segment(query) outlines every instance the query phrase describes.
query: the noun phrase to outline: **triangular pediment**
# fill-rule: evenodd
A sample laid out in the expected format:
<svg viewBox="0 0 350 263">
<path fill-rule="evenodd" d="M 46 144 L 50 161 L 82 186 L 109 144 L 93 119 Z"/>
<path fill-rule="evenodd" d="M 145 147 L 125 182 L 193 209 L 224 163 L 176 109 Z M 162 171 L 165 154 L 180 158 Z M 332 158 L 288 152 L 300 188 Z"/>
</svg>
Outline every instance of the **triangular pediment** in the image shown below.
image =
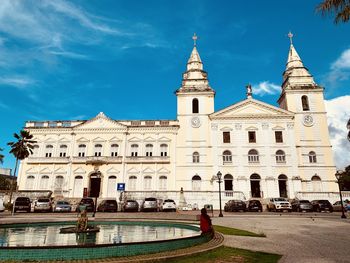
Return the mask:
<svg viewBox="0 0 350 263">
<path fill-rule="evenodd" d="M 271 129 L 273 130 L 285 130 L 285 128 L 281 126 L 276 126 Z"/>
<path fill-rule="evenodd" d="M 159 174 L 169 174 L 170 172 L 170 170 L 169 170 L 164 167 L 163 167 L 156 172 Z"/>
<path fill-rule="evenodd" d="M 92 140 L 94 142 L 105 142 L 106 140 L 100 137 L 97 137 Z"/>
<path fill-rule="evenodd" d="M 38 174 L 38 170 L 35 168 L 31 168 L 27 170 L 26 169 L 26 174 Z"/>
<path fill-rule="evenodd" d="M 89 140 L 88 139 L 84 137 L 80 137 L 80 138 L 76 140 L 79 142 L 89 142 Z"/>
<path fill-rule="evenodd" d="M 48 138 L 44 141 L 47 143 L 55 142 L 55 140 L 51 137 Z"/>
<path fill-rule="evenodd" d="M 61 167 L 61 168 L 56 169 L 54 172 L 56 174 L 65 174 L 68 172 L 66 170 Z"/>
<path fill-rule="evenodd" d="M 273 118 L 277 116 L 291 117 L 295 115 L 288 111 L 274 106 L 254 99 L 246 99 L 246 100 L 239 102 L 214 113 L 210 115 L 210 119 L 220 119 L 222 118 L 227 119 L 231 118 L 254 117 L 258 117 Z"/>
<path fill-rule="evenodd" d="M 75 175 L 76 174 L 84 174 L 87 172 L 85 170 L 80 167 L 79 167 L 73 171 Z"/>
<path fill-rule="evenodd" d="M 140 142 L 141 140 L 142 139 L 135 137 L 130 138 L 128 141 L 131 142 Z"/>
<path fill-rule="evenodd" d="M 144 175 L 146 173 L 155 173 L 155 171 L 149 167 L 147 167 L 147 168 L 143 170 Z"/>
<path fill-rule="evenodd" d="M 110 139 L 108 140 L 111 142 L 119 142 L 123 140 L 115 136 Z"/>
<path fill-rule="evenodd" d="M 155 142 L 156 140 L 152 137 L 148 136 L 150 137 L 145 138 L 144 141 L 149 142 Z"/>
<path fill-rule="evenodd" d="M 120 171 L 112 167 L 113 168 L 111 168 L 106 171 L 108 175 L 109 174 L 119 174 L 120 172 Z"/>
<path fill-rule="evenodd" d="M 127 172 L 130 174 L 134 174 L 139 173 L 139 170 L 134 167 L 130 168 Z"/>
<path fill-rule="evenodd" d="M 61 143 L 64 142 L 70 142 L 70 140 L 64 137 L 62 138 L 61 138 L 57 141 Z"/>
<path fill-rule="evenodd" d="M 163 136 L 164 137 L 159 138 L 158 141 L 161 142 L 169 142 L 172 140 L 168 138 Z"/>
<path fill-rule="evenodd" d="M 51 174 L 52 172 L 52 170 L 48 168 L 45 168 L 40 170 L 40 174 Z"/>
<path fill-rule="evenodd" d="M 118 122 L 111 119 L 101 112 L 97 115 L 97 116 L 78 125 L 73 128 L 76 129 L 98 129 L 103 128 L 118 129 L 122 128 L 122 129 L 126 128 L 126 126 Z"/>
</svg>

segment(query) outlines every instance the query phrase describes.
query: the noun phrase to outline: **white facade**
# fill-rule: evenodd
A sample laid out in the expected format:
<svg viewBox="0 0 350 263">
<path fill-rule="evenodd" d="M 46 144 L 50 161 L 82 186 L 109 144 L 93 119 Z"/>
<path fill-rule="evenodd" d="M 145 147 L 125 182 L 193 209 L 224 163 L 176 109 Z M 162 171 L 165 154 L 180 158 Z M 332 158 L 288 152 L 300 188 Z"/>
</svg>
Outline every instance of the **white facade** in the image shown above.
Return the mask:
<svg viewBox="0 0 350 263">
<path fill-rule="evenodd" d="M 247 98 L 219 111 L 214 112 L 214 102 L 215 92 L 209 85 L 206 73 L 196 47 L 192 51 L 181 86 L 176 92 L 177 100 L 177 120 L 143 120 L 123 121 L 113 120 L 101 113 L 91 120 L 83 121 L 28 121 L 25 126 L 35 138 L 37 144 L 33 155 L 21 162 L 19 177 L 19 190 L 52 190 L 54 195 L 72 198 L 81 198 L 85 192 L 89 195 L 96 187 L 94 178 L 98 177 L 101 184 L 99 195 L 103 198 L 120 198 L 116 188 L 116 183 L 126 183 L 125 196 L 141 199 L 151 195 L 162 199 L 171 197 L 182 203 L 202 205 L 208 203 L 217 203 L 217 196 L 218 185 L 215 177 L 218 171 L 222 172 L 224 200 L 236 198 L 242 199 L 284 196 L 291 198 L 302 195 L 328 194 L 337 190 L 334 177 L 335 169 L 329 137 L 323 94 L 323 89 L 316 84 L 291 44 L 279 100 L 280 108 L 265 103 L 252 98 L 251 86 L 247 86 Z"/>
</svg>

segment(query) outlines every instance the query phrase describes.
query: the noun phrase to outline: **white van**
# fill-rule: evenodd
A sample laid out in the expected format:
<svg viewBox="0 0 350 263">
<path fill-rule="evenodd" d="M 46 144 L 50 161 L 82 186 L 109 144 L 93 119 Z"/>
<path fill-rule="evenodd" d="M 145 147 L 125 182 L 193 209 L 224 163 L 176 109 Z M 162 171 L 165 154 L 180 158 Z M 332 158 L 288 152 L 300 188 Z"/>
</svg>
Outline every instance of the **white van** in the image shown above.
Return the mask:
<svg viewBox="0 0 350 263">
<path fill-rule="evenodd" d="M 3 200 L 4 199 L 0 198 L 0 212 L 4 212 L 5 208 L 4 205 Z"/>
</svg>

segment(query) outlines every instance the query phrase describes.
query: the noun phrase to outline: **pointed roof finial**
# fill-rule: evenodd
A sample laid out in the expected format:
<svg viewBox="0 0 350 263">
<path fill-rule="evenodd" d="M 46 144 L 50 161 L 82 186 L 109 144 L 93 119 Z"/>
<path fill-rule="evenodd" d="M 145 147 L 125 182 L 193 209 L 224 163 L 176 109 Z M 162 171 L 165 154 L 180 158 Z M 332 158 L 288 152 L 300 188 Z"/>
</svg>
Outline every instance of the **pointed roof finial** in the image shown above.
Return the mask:
<svg viewBox="0 0 350 263">
<path fill-rule="evenodd" d="M 195 32 L 192 38 L 194 42 L 194 47 L 196 47 L 196 42 L 198 38 Z"/>
<path fill-rule="evenodd" d="M 293 35 L 291 31 L 289 31 L 288 35 L 287 35 L 290 40 L 290 44 L 293 45 L 293 40 L 292 40 L 294 35 Z"/>
</svg>

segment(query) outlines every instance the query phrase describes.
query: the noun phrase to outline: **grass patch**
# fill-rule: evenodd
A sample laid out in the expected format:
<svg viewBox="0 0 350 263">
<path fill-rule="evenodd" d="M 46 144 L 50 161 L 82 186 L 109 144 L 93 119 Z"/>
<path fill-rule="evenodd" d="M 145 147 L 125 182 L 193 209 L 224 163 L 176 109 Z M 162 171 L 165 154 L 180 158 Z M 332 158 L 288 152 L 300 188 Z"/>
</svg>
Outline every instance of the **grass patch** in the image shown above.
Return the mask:
<svg viewBox="0 0 350 263">
<path fill-rule="evenodd" d="M 243 263 L 277 263 L 282 256 L 280 255 L 253 251 L 241 249 L 222 246 L 216 249 L 206 252 L 188 256 L 178 258 L 155 261 L 153 262 L 168 263 L 197 263 L 195 262 L 202 263 L 227 263 L 232 262 Z"/>
<path fill-rule="evenodd" d="M 259 233 L 259 234 L 244 230 L 227 227 L 224 226 L 214 225 L 214 230 L 221 233 L 225 235 L 232 235 L 243 236 L 260 237 L 265 237 L 267 236 L 263 233 Z"/>
</svg>

